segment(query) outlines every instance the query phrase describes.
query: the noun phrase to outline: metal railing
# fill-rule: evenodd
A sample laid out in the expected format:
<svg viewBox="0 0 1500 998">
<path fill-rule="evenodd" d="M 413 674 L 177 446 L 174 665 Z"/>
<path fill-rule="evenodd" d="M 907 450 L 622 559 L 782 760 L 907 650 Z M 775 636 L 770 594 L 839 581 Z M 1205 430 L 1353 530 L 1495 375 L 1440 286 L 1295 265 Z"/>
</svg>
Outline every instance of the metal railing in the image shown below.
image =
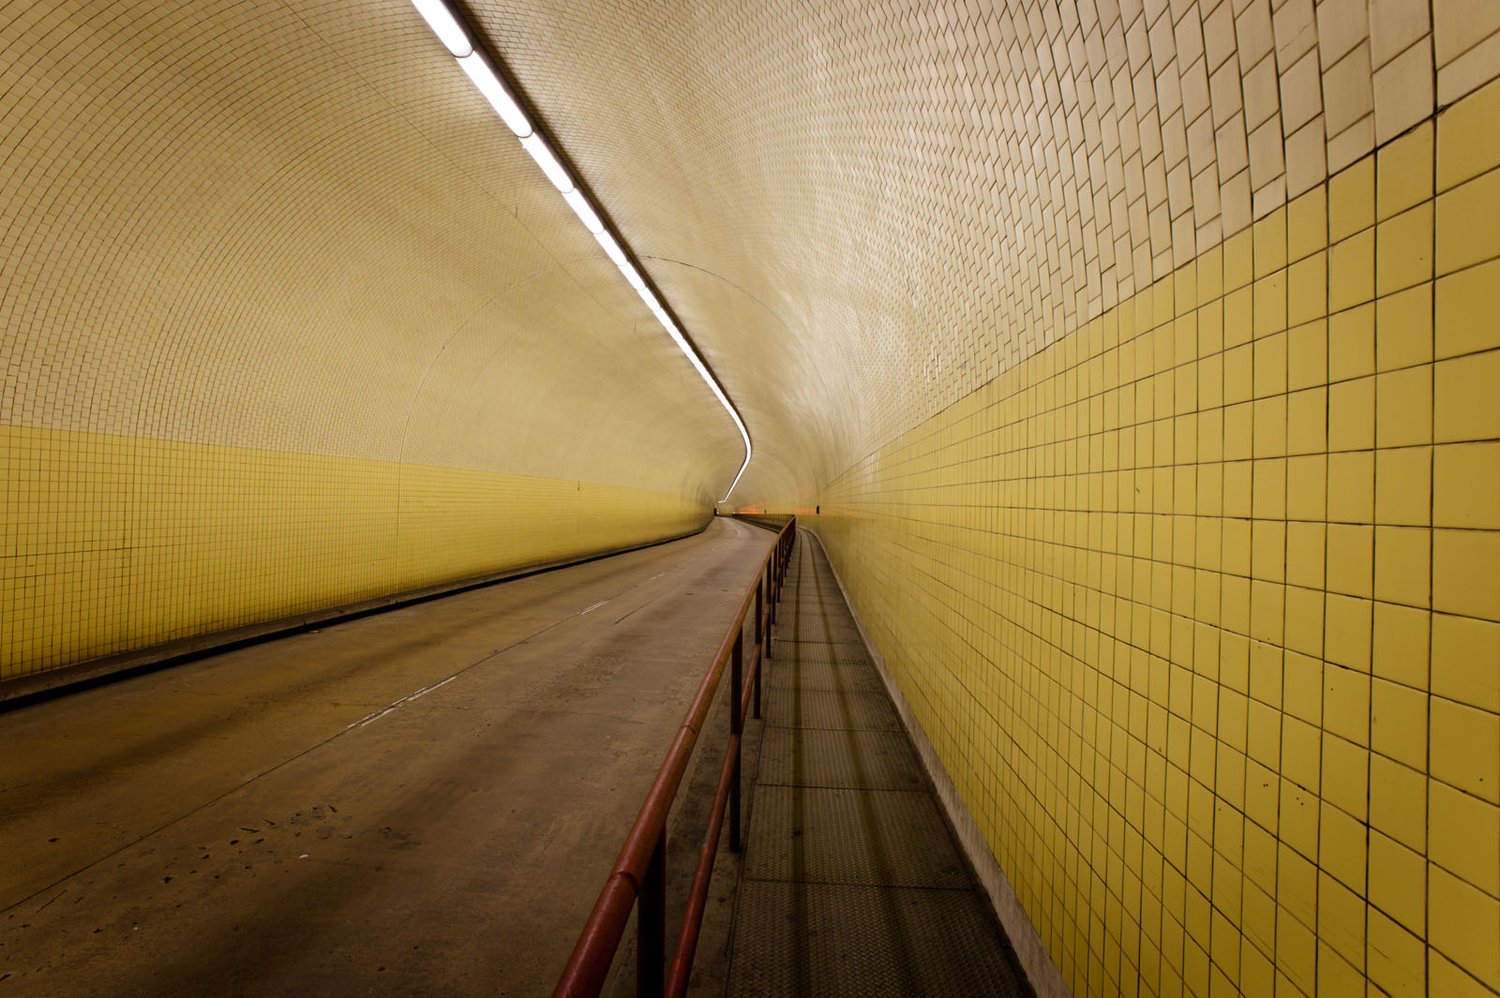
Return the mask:
<svg viewBox="0 0 1500 998">
<path fill-rule="evenodd" d="M 741 849 L 741 746 L 745 711 L 750 708 L 758 719 L 761 711 L 761 663 L 770 656 L 769 636 L 795 537 L 795 517 L 779 530 L 776 542 L 746 593 L 657 773 L 554 992 L 554 996 L 598 996 L 605 983 L 633 908 L 639 903 L 637 955 L 637 995 L 683 995 L 687 989 L 726 809 L 729 817 L 730 851 Z M 729 742 L 669 974 L 665 972 L 667 817 L 727 665 L 731 674 Z M 755 644 L 748 657 L 744 652 L 744 623 L 753 603 L 755 615 Z"/>
</svg>

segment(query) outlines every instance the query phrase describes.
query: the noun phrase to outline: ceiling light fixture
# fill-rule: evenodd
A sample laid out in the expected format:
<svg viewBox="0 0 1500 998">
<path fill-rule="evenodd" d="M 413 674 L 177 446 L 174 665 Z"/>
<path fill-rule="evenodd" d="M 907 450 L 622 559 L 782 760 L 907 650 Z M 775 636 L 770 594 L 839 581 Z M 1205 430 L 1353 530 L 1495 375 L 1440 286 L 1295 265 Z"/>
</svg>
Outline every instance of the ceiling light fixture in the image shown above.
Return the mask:
<svg viewBox="0 0 1500 998">
<path fill-rule="evenodd" d="M 412 0 L 414 6 L 452 55 L 457 58 L 463 58 L 474 50 L 467 33 L 452 12 L 442 0 Z"/>
<path fill-rule="evenodd" d="M 565 195 L 576 188 L 572 178 L 557 158 L 551 148 L 539 134 L 535 132 L 521 140 L 521 145 L 541 169 L 548 179 L 559 192 Z"/>
<path fill-rule="evenodd" d="M 529 120 L 482 54 L 476 51 L 457 59 L 459 65 L 511 131 L 519 138 L 524 139 L 532 134 L 533 130 Z"/>
<path fill-rule="evenodd" d="M 595 234 L 595 239 L 610 260 L 622 271 L 631 266 L 622 249 L 608 230 L 602 230 Z"/>
<path fill-rule="evenodd" d="M 536 131 L 530 119 L 498 74 L 486 55 L 475 45 L 460 16 L 442 0 L 411 0 L 414 7 L 509 129 L 588 230 L 691 364 L 735 423 L 743 441 L 746 456 L 720 503 L 727 502 L 751 461 L 752 447 L 747 427 L 720 384 L 687 339 L 597 210 L 543 135 Z"/>
<path fill-rule="evenodd" d="M 588 231 L 596 235 L 604 231 L 602 222 L 582 192 L 575 188 L 564 195 L 564 199 Z"/>
</svg>

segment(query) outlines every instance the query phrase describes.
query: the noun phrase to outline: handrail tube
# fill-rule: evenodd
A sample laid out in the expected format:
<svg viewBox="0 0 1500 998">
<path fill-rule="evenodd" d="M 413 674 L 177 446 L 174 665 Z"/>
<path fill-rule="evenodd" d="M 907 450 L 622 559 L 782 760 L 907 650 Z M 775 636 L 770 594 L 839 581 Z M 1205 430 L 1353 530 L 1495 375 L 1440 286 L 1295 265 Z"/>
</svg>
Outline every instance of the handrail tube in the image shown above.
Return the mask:
<svg viewBox="0 0 1500 998">
<path fill-rule="evenodd" d="M 760 594 L 767 586 L 772 596 L 763 614 L 757 611 L 757 632 L 749 674 L 758 701 L 760 667 L 769 654 L 770 624 L 774 624 L 776 603 L 795 538 L 795 516 L 779 531 L 775 545 L 739 604 L 732 626 L 726 633 L 649 790 L 554 991 L 554 996 L 599 995 L 637 899 L 641 901 L 637 963 L 651 963 L 655 969 L 637 966 L 638 994 L 660 994 L 662 962 L 658 939 L 664 934 L 664 915 L 652 896 L 649 917 L 644 891 L 655 890 L 665 865 L 667 817 L 726 666 L 733 655 L 738 688 L 743 682 L 743 632 L 752 596 L 761 612 Z M 726 765 L 738 773 L 741 742 L 740 729 L 751 690 L 735 688 L 732 695 L 730 744 L 726 753 Z M 712 836 L 717 845 L 721 810 Z M 697 875 L 690 905 L 697 896 Z M 707 881 L 699 905 L 706 901 Z M 738 838 L 737 821 L 732 836 Z"/>
<path fill-rule="evenodd" d="M 728 800 L 730 781 L 734 774 L 734 752 L 726 752 L 710 816 L 707 834 L 702 846 L 669 975 L 665 994 L 673 997 L 685 994 L 689 981 L 702 921 Z M 738 743 L 742 736 L 730 736 L 733 742 Z"/>
<path fill-rule="evenodd" d="M 730 736 L 729 750 L 724 753 L 724 763 L 715 793 L 711 811 L 711 845 L 704 851 L 700 849 L 699 866 L 694 874 L 681 931 L 678 935 L 678 947 L 672 957 L 673 975 L 680 960 L 684 959 L 682 948 L 688 924 L 693 926 L 690 942 L 692 948 L 688 948 L 685 958 L 685 972 L 690 972 L 697 943 L 697 934 L 702 926 L 703 915 L 708 901 L 708 889 L 724 819 L 724 811 L 729 803 L 729 781 L 736 769 L 735 754 L 742 742 L 742 735 L 734 734 Z M 659 983 L 646 983 L 645 960 L 636 960 L 636 993 L 685 993 L 667 984 L 666 990 L 661 992 Z M 646 885 L 651 880 L 657 852 L 664 856 L 666 843 L 662 837 L 652 854 L 651 862 L 646 869 L 646 875 L 637 887 L 643 903 Z M 750 665 L 747 670 L 747 680 L 759 677 L 760 665 L 763 661 L 758 643 L 750 655 Z M 739 705 L 742 717 L 750 705 L 750 690 L 745 689 Z M 645 924 L 646 912 L 642 910 L 639 924 Z M 625 920 L 631 917 L 626 908 Z M 681 987 L 688 986 L 685 977 Z M 624 928 L 619 935 L 624 939 Z"/>
<path fill-rule="evenodd" d="M 726 808 L 729 802 L 731 782 L 737 769 L 736 758 L 742 743 L 742 735 L 733 734 L 725 758 L 711 811 L 709 826 L 692 883 L 664 995 L 676 998 L 686 993 L 704 912 Z M 761 649 L 758 644 L 752 653 L 747 679 L 758 678 L 762 662 Z M 742 712 L 749 707 L 751 692 L 747 689 L 741 703 Z"/>
<path fill-rule="evenodd" d="M 724 669 L 735 636 L 727 635 L 702 683 L 643 803 L 589 919 L 555 993 L 560 994 L 594 994 L 602 987 L 614 952 L 623 934 L 656 842 L 664 830 L 668 812 Z M 602 944 L 595 940 L 606 940 L 611 959 L 600 966 L 585 958 Z M 751 595 L 748 591 L 736 616 L 742 622 Z"/>
</svg>

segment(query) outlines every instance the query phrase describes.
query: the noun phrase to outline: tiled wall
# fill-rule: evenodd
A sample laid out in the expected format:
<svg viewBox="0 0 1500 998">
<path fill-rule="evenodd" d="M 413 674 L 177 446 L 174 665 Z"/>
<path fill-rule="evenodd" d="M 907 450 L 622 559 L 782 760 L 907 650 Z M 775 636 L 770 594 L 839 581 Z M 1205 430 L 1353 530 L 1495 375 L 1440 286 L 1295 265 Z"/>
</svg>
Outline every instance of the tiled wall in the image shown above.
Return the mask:
<svg viewBox="0 0 1500 998">
<path fill-rule="evenodd" d="M 1500 3 L 1493 0 L 764 0 L 749 4 L 662 0 L 477 0 L 468 6 L 507 54 L 521 82 L 569 138 L 569 150 L 616 206 L 651 269 L 741 400 L 761 451 L 734 498 L 745 504 L 813 502 L 813 492 L 855 462 L 1070 332 L 1135 295 L 1500 74 Z"/>
<path fill-rule="evenodd" d="M 179 639 L 511 567 L 552 561 L 690 532 L 703 525 L 707 512 L 697 501 L 616 486 L 427 466 L 0 426 L 0 467 L 4 472 L 0 550 L 0 680 Z"/>
<path fill-rule="evenodd" d="M 286 3 L 281 0 L 80 0 L 74 3 L 0 3 L 0 634 L 0 678 L 448 579 L 678 534 L 701 524 L 741 461 L 739 432 L 639 300 L 406 0 Z"/>
<path fill-rule="evenodd" d="M 1492 84 L 1334 175 L 869 455 L 822 491 L 816 524 L 877 645 L 1075 995 L 1481 995 L 1500 994 L 1500 83 Z"/>
</svg>

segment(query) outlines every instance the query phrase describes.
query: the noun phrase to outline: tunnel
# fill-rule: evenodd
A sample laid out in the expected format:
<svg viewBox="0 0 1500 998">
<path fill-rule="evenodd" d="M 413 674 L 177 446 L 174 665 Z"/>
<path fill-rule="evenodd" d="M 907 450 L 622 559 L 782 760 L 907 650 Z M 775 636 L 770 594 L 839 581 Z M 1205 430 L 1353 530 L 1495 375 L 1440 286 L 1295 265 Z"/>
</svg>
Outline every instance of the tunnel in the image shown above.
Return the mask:
<svg viewBox="0 0 1500 998">
<path fill-rule="evenodd" d="M 722 690 L 702 726 L 703 752 L 746 747 L 747 853 L 719 854 L 693 993 L 1337 996 L 1500 996 L 1500 2 L 1464 0 L 8 0 L 0 20 L 0 867 L 0 994 L 545 993 L 553 988 L 705 671 L 748 668 L 756 715 Z M 699 849 L 719 756 L 681 777 L 699 825 L 659 832 L 674 864 Z M 618 950 L 609 993 L 629 993 L 643 964 L 631 929 Z M 817 819 L 866 829 L 863 846 L 812 830 Z"/>
</svg>

